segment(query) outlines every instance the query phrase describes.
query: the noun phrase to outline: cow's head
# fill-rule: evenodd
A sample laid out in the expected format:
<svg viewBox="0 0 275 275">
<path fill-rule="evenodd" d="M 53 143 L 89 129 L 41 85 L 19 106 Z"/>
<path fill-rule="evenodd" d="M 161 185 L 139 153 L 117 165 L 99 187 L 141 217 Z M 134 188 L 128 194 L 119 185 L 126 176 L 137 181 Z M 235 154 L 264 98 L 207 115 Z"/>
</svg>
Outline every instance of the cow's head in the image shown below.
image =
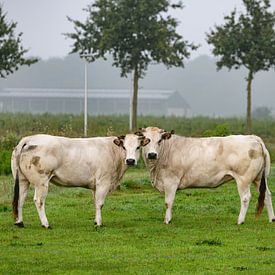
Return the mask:
<svg viewBox="0 0 275 275">
<path fill-rule="evenodd" d="M 128 134 L 125 136 L 120 136 L 115 139 L 114 138 L 114 143 L 125 151 L 126 156 L 125 160 L 125 164 L 130 165 L 136 165 L 139 159 L 140 155 L 140 150 L 139 150 L 141 146 L 145 146 L 147 143 L 146 144 L 146 139 L 143 135 L 138 133 L 139 134 Z"/>
<path fill-rule="evenodd" d="M 174 131 L 168 132 L 164 130 L 157 127 L 149 127 L 141 129 L 141 133 L 144 135 L 145 139 L 149 140 L 144 148 L 144 155 L 146 159 L 148 159 L 153 160 L 158 158 L 162 145 L 164 140 L 167 140 L 171 138 L 172 134 L 174 134 Z"/>
</svg>

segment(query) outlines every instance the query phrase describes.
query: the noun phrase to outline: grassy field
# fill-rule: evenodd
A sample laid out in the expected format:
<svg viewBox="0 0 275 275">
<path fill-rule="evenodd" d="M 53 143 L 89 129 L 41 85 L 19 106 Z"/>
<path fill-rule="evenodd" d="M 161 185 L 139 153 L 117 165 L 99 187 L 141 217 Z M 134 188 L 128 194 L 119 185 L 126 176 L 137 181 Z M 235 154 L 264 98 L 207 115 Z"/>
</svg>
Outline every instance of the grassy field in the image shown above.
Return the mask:
<svg viewBox="0 0 275 275">
<path fill-rule="evenodd" d="M 0 274 L 37 274 L 41 273 L 62 274 L 156 274 L 172 273 L 183 274 L 189 273 L 212 274 L 275 274 L 275 249 L 274 240 L 275 224 L 268 223 L 266 209 L 258 220 L 255 219 L 255 209 L 257 197 L 254 186 L 252 188 L 253 195 L 245 224 L 240 226 L 236 225 L 240 204 L 235 183 L 226 184 L 216 189 L 189 189 L 178 192 L 175 201 L 172 224 L 168 225 L 163 225 L 164 211 L 164 201 L 163 196 L 151 187 L 147 172 L 143 169 L 130 169 L 124 177 L 121 188 L 108 196 L 103 211 L 103 227 L 98 229 L 93 226 L 94 211 L 89 190 L 79 189 L 68 189 L 52 186 L 46 202 L 46 208 L 52 231 L 41 228 L 36 210 L 32 199 L 33 193 L 32 189 L 24 208 L 25 229 L 16 228 L 13 224 L 10 201 L 11 201 L 13 183 L 11 177 L 3 175 L 0 179 Z M 271 179 L 269 184 L 271 191 L 275 191 L 275 170 L 273 166 Z"/>
<path fill-rule="evenodd" d="M 13 190 L 13 181 L 10 175 L 10 158 L 12 149 L 22 136 L 41 133 L 74 137 L 79 137 L 83 131 L 82 116 L 60 115 L 0 114 L 0 228 L 0 274 L 36 274 L 40 273 L 61 274 L 145 274 L 183 273 L 198 274 L 275 274 L 275 250 L 274 239 L 275 225 L 268 222 L 266 209 L 258 221 L 254 218 L 257 196 L 254 185 L 251 190 L 253 195 L 245 224 L 241 226 L 236 225 L 240 204 L 235 183 L 230 183 L 213 190 L 189 189 L 177 193 L 174 207 L 172 225 L 163 225 L 165 208 L 163 196 L 151 187 L 149 177 L 141 162 L 138 167 L 127 171 L 122 183 L 121 188 L 108 196 L 103 209 L 103 228 L 95 228 L 93 224 L 95 210 L 93 206 L 91 192 L 81 188 L 69 189 L 51 186 L 46 202 L 47 215 L 53 230 L 42 229 L 33 200 L 33 191 L 31 189 L 24 208 L 24 230 L 13 226 L 11 203 Z M 139 127 L 154 125 L 170 130 L 175 129 L 177 134 L 196 137 L 205 136 L 220 136 L 245 133 L 245 124 L 243 119 L 235 118 L 171 118 L 139 117 Z M 88 136 L 107 136 L 128 133 L 128 116 L 109 117 L 89 117 Z M 254 121 L 253 132 L 263 138 L 271 154 L 271 159 L 275 162 L 275 120 Z M 275 192 L 275 166 L 269 184 L 271 191 Z"/>
</svg>

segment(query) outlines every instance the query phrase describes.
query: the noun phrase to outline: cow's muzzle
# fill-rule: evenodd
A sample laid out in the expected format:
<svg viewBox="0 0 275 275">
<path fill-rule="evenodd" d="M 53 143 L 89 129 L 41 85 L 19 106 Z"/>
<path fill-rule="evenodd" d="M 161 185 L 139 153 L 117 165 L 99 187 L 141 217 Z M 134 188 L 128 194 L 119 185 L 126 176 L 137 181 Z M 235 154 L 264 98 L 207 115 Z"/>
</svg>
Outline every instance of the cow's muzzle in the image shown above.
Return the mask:
<svg viewBox="0 0 275 275">
<path fill-rule="evenodd" d="M 126 159 L 126 164 L 130 166 L 135 165 L 135 159 Z"/>
<path fill-rule="evenodd" d="M 148 159 L 156 159 L 157 158 L 157 154 L 152 152 L 150 153 L 148 153 Z"/>
</svg>

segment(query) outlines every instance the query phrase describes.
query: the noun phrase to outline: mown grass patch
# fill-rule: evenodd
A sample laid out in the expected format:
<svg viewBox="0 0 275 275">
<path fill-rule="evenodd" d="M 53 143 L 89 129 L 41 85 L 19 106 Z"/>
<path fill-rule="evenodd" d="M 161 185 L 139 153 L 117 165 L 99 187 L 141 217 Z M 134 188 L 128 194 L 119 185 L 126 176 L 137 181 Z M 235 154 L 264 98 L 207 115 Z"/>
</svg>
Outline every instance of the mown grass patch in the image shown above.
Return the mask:
<svg viewBox="0 0 275 275">
<path fill-rule="evenodd" d="M 46 209 L 49 221 L 54 229 L 48 230 L 41 228 L 37 213 L 32 199 L 33 191 L 31 191 L 24 208 L 24 219 L 26 227 L 24 229 L 16 228 L 13 224 L 10 202 L 12 195 L 12 181 L 10 177 L 1 177 L 0 186 L 0 274 L 36 274 L 40 273 L 73 274 L 162 274 L 166 273 L 235 274 L 241 272 L 245 274 L 272 274 L 275 269 L 275 256 L 274 235 L 275 225 L 268 222 L 266 209 L 258 220 L 255 219 L 255 210 L 257 195 L 254 187 L 252 187 L 252 198 L 245 224 L 240 226 L 236 225 L 240 203 L 235 183 L 231 182 L 216 189 L 190 189 L 179 191 L 176 197 L 173 214 L 173 219 L 171 225 L 164 225 L 163 221 L 165 209 L 163 196 L 151 187 L 149 183 L 148 172 L 143 169 L 130 169 L 124 177 L 121 188 L 108 196 L 103 211 L 103 228 L 97 228 L 93 226 L 94 210 L 90 191 L 78 188 L 69 189 L 52 186 L 46 202 Z M 274 193 L 275 171 L 273 167 L 269 187 Z"/>
</svg>

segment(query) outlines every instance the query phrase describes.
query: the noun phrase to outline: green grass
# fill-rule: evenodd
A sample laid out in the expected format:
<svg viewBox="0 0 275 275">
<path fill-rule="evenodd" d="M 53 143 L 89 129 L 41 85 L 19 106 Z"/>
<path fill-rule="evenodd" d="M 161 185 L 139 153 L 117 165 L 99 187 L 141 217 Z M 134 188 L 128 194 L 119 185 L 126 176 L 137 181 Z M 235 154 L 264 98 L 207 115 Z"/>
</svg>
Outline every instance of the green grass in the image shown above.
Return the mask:
<svg viewBox="0 0 275 275">
<path fill-rule="evenodd" d="M 13 181 L 11 176 L 0 176 L 0 274 L 36 274 L 40 273 L 61 274 L 162 274 L 166 273 L 233 274 L 275 274 L 275 253 L 274 236 L 275 224 L 268 224 L 266 209 L 258 221 L 254 218 L 257 195 L 252 187 L 252 197 L 245 224 L 241 226 L 236 225 L 240 204 L 235 183 L 226 184 L 216 189 L 194 190 L 188 189 L 177 193 L 174 207 L 172 225 L 163 225 L 165 208 L 163 196 L 151 187 L 149 177 L 141 161 L 137 169 L 130 169 L 124 177 L 121 188 L 108 196 L 102 213 L 104 226 L 98 229 L 93 225 L 95 211 L 92 202 L 91 191 L 83 189 L 68 189 L 52 186 L 46 201 L 46 209 L 48 218 L 53 230 L 46 230 L 42 228 L 32 199 L 34 190 L 31 190 L 24 208 L 24 229 L 16 228 L 13 224 L 11 204 L 13 189 Z M 23 136 L 41 133 L 78 137 L 83 133 L 83 116 L 61 115 L 0 114 L 0 175 L 10 175 L 10 157 L 12 149 Z M 240 118 L 211 118 L 201 117 L 189 118 L 161 117 L 139 117 L 137 126 L 142 127 L 154 125 L 169 130 L 174 129 L 177 134 L 194 137 L 245 133 L 245 120 Z M 128 132 L 128 116 L 101 116 L 88 118 L 88 136 L 100 136 L 124 134 Z M 275 163 L 275 120 L 253 121 L 253 132 L 263 138 L 271 154 L 271 159 Z M 275 192 L 275 169 L 274 166 L 269 184 L 271 191 Z"/>
<path fill-rule="evenodd" d="M 255 219 L 255 209 L 257 197 L 254 186 L 252 189 L 252 198 L 245 224 L 240 226 L 236 225 L 240 204 L 235 183 L 226 184 L 216 189 L 186 189 L 177 193 L 174 207 L 172 224 L 163 225 L 164 211 L 164 196 L 151 187 L 147 172 L 143 169 L 130 169 L 124 177 L 121 188 L 108 196 L 103 209 L 103 227 L 98 229 L 93 226 L 94 212 L 89 189 L 68 189 L 52 186 L 46 201 L 46 207 L 48 218 L 53 229 L 49 230 L 41 228 L 37 213 L 32 199 L 33 191 L 31 190 L 24 208 L 25 229 L 16 228 L 13 223 L 10 203 L 13 183 L 11 177 L 4 176 L 0 178 L 0 274 L 37 274 L 41 273 L 62 274 L 161 274 L 167 273 L 186 274 L 237 274 L 274 274 L 275 266 L 275 246 L 274 239 L 275 225 L 268 222 L 266 209 L 258 220 Z M 269 185 L 271 190 L 275 192 L 275 169 L 273 168 Z"/>
</svg>

